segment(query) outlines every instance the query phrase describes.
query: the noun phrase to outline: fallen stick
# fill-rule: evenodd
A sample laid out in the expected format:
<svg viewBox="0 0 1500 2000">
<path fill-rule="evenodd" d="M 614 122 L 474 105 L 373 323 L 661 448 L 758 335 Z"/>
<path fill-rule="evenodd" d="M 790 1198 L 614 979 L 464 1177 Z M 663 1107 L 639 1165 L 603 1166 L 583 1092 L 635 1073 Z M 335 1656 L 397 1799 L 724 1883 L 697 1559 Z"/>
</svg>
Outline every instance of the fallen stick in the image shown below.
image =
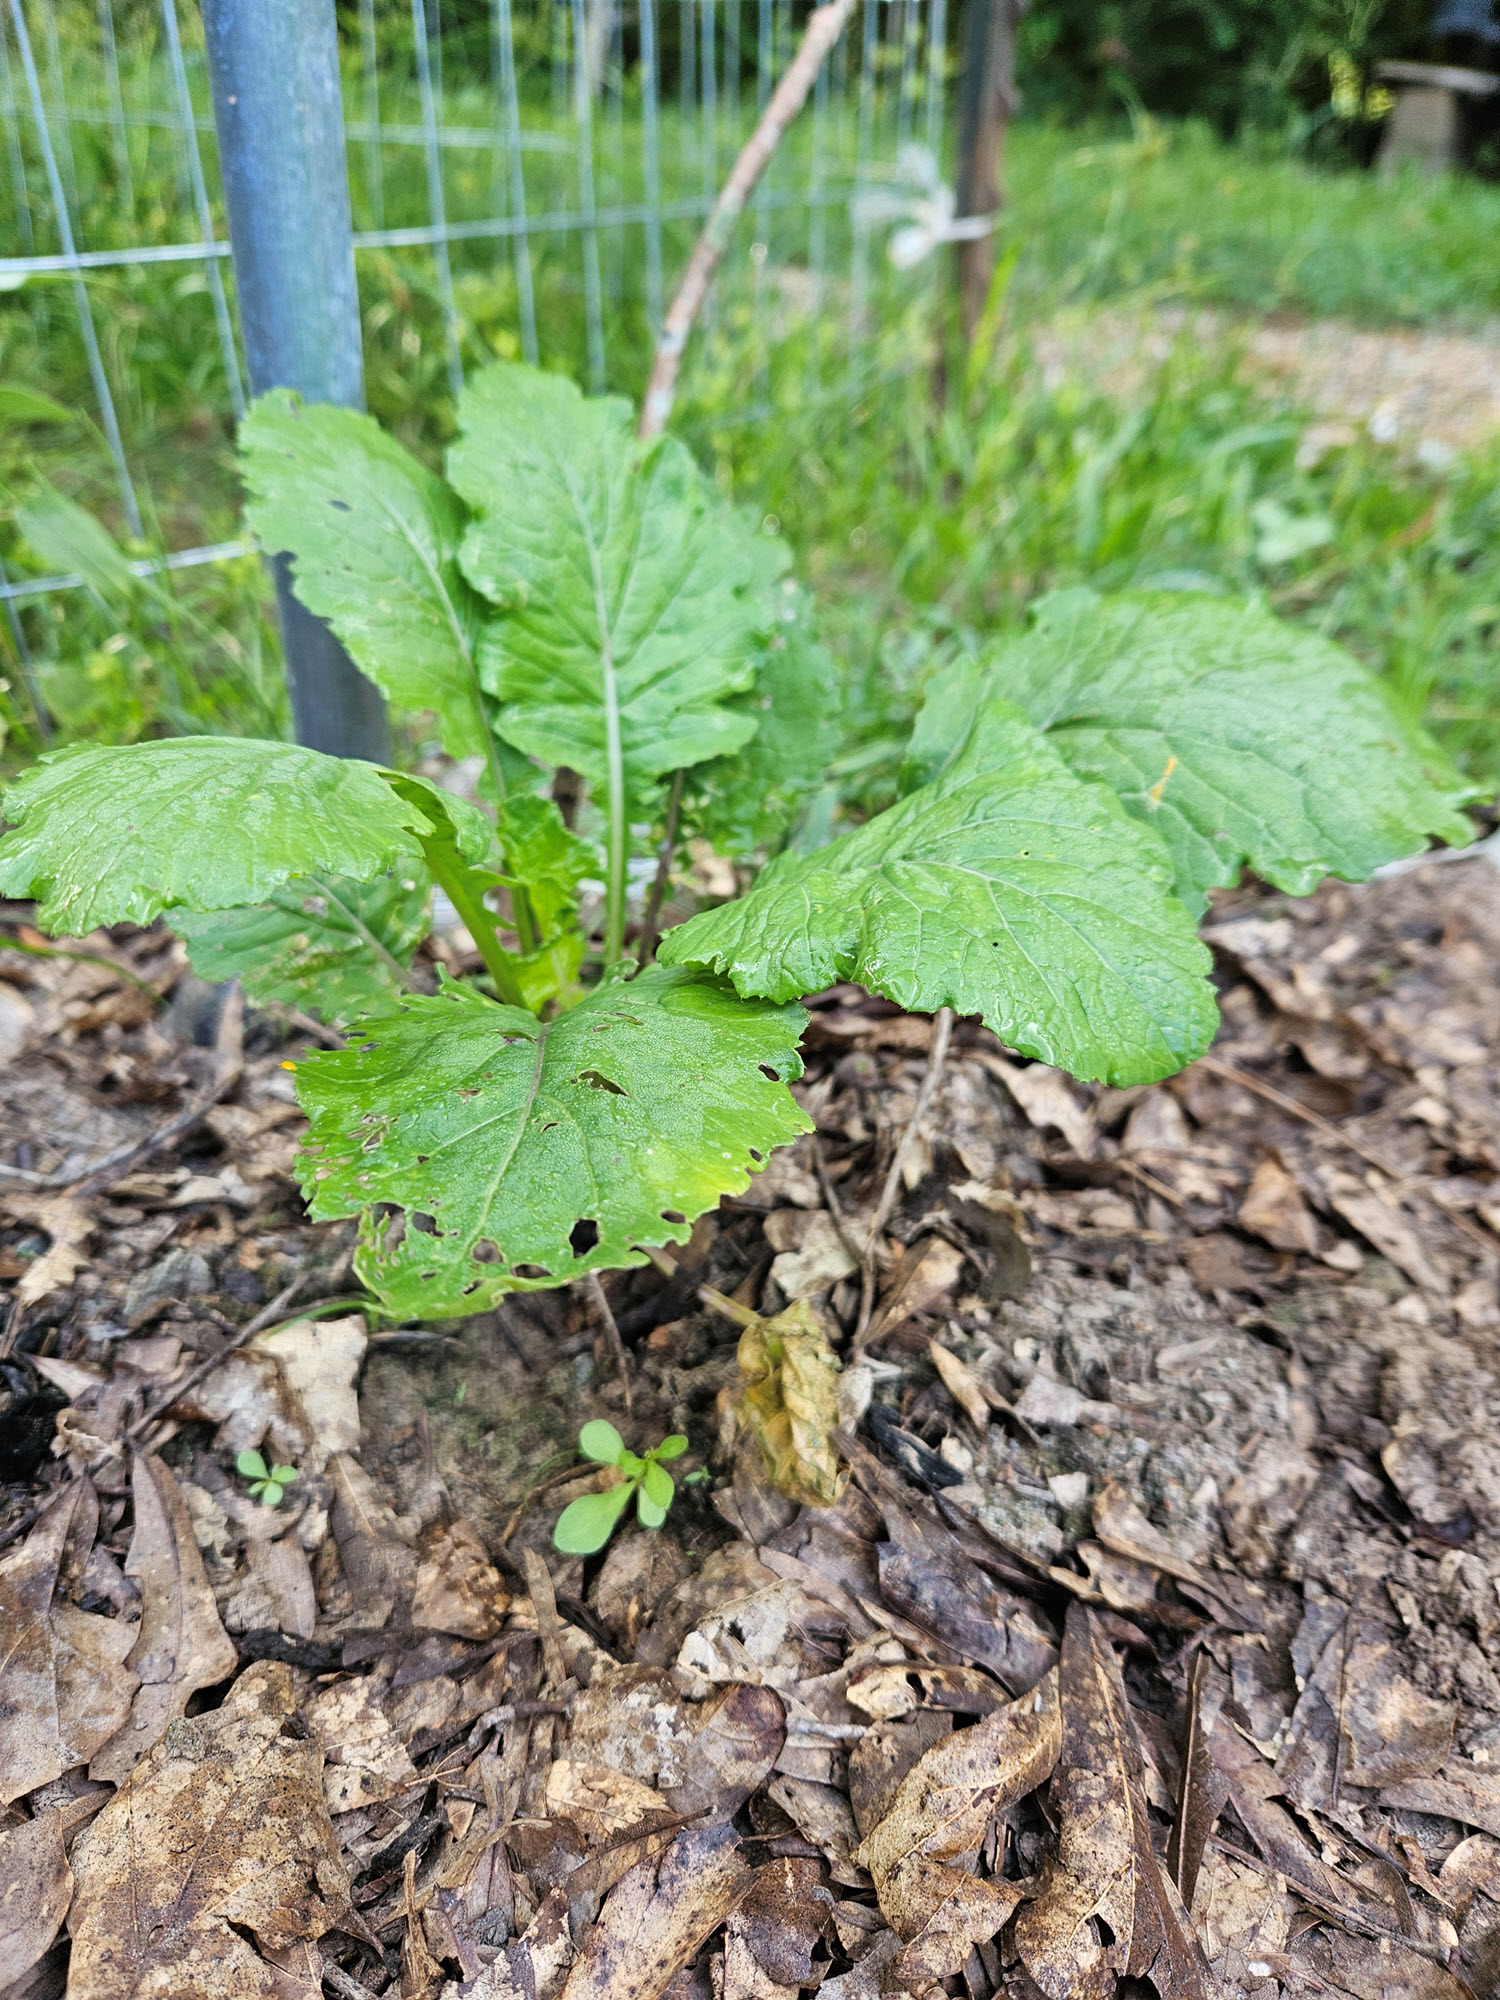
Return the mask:
<svg viewBox="0 0 1500 2000">
<path fill-rule="evenodd" d="M 692 254 L 683 280 L 663 322 L 638 428 L 639 439 L 649 442 L 660 434 L 670 418 L 682 359 L 690 333 L 738 220 L 790 123 L 801 109 L 824 62 L 854 11 L 855 0 L 833 0 L 812 13 L 801 43 L 722 188 Z"/>
</svg>

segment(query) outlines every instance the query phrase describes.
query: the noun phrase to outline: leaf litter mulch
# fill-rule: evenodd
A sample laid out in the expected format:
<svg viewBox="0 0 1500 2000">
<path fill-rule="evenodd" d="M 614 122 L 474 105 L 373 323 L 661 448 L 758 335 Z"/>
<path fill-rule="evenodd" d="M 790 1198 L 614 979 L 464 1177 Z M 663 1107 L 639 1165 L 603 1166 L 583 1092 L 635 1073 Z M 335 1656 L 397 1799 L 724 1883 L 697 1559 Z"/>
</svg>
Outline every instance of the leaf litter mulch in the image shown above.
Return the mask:
<svg viewBox="0 0 1500 2000">
<path fill-rule="evenodd" d="M 877 1996 L 1489 1995 L 1500 1975 L 1500 879 L 1480 857 L 1290 901 L 1255 890 L 1221 900 L 1211 925 L 1226 1019 L 1213 1055 L 1161 1088 L 1084 1089 L 958 1023 L 939 1074 L 932 1026 L 843 988 L 815 1000 L 802 1095 L 819 1128 L 668 1256 L 605 1281 L 628 1372 L 589 1292 L 532 1295 L 452 1327 L 378 1327 L 351 1293 L 348 1233 L 306 1225 L 290 1170 L 300 1123 L 285 1066 L 314 1024 L 252 1014 L 190 980 L 160 932 L 94 937 L 72 959 L 0 950 L 0 1276 L 10 1288 L 0 1427 L 0 1989 L 29 2000 L 405 1994 L 497 2000 L 876 2000 Z M 638 1451 L 679 1430 L 691 1440 L 665 1529 L 622 1528 L 603 1557 L 560 1557 L 549 1541 L 558 1510 L 609 1477 L 572 1450 L 581 1422 L 606 1417 Z M 273 1510 L 235 1467 L 248 1451 L 297 1473 Z M 865 1241 L 902 1143 L 892 1207 L 865 1272 Z"/>
</svg>

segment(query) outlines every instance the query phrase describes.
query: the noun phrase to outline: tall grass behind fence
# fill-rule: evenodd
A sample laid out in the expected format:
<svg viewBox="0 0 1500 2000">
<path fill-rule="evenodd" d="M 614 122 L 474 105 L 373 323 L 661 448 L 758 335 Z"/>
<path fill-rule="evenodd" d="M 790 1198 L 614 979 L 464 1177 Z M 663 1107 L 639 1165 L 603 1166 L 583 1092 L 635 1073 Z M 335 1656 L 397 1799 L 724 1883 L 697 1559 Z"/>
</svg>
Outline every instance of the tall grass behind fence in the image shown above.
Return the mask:
<svg viewBox="0 0 1500 2000">
<path fill-rule="evenodd" d="M 280 699 L 259 574 L 240 543 L 231 441 L 245 383 L 200 21 L 191 0 L 0 0 L 0 475 L 8 505 L 0 585 L 14 686 L 51 672 L 48 702 L 91 714 L 89 686 L 121 683 L 121 653 L 140 642 L 119 611 L 133 589 L 163 635 L 140 664 L 169 723 L 201 724 L 203 670 L 237 682 L 228 722 L 263 726 Z M 465 372 L 499 354 L 564 367 L 591 388 L 641 393 L 657 325 L 715 193 L 800 38 L 811 0 L 340 0 L 344 104 L 370 409 L 427 455 L 441 447 Z M 685 372 L 680 410 L 687 426 L 772 420 L 781 403 L 828 396 L 855 405 L 869 379 L 909 355 L 935 266 L 895 273 L 855 196 L 900 179 L 903 148 L 943 149 L 947 0 L 866 0 L 763 181 L 724 267 Z M 55 675 L 62 618 L 95 622 L 100 654 L 70 649 L 71 695 Z M 56 498 L 56 491 L 92 511 L 119 542 L 124 566 Z M 184 635 L 183 612 L 212 630 Z M 130 727 L 98 712 L 97 727 Z"/>
</svg>

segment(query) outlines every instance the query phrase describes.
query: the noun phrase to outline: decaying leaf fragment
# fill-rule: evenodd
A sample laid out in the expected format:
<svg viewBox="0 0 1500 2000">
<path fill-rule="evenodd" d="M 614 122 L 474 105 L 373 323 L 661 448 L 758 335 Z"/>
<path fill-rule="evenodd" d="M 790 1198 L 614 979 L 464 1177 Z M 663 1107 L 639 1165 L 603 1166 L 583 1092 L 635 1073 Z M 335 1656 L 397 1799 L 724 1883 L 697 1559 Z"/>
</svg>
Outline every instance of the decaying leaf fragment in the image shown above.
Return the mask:
<svg viewBox="0 0 1500 2000">
<path fill-rule="evenodd" d="M 738 1348 L 738 1362 L 746 1383 L 740 1408 L 761 1445 L 770 1478 L 780 1491 L 804 1504 L 823 1506 L 835 1504 L 847 1478 L 831 1439 L 838 1422 L 838 1362 L 809 1304 L 800 1300 L 772 1320 L 758 1320 L 743 1331 Z"/>
<path fill-rule="evenodd" d="M 658 1863 L 648 1861 L 638 1864 L 611 1890 L 586 1948 L 574 1965 L 563 1989 L 562 2000 L 659 2000 L 704 1941 L 728 1917 L 750 1885 L 753 1873 L 738 1852 L 738 1837 L 730 1826 L 681 1833 Z"/>
<path fill-rule="evenodd" d="M 73 1486 L 48 1508 L 25 1543 L 0 1562 L 0 1802 L 5 1805 L 87 1761 L 125 1720 L 140 1679 L 124 1662 L 136 1641 L 137 1627 L 53 1601 L 60 1563 L 83 1487 Z"/>
<path fill-rule="evenodd" d="M 1062 1743 L 1057 1670 L 1053 1669 L 1028 1693 L 929 1749 L 902 1781 L 888 1813 L 857 1850 L 855 1859 L 872 1874 L 883 1915 L 907 1945 L 897 1963 L 901 1976 L 916 1982 L 938 1980 L 961 1969 L 972 1947 L 995 1936 L 1013 1912 L 1021 1896 L 1018 1884 L 978 1877 L 972 1865 L 995 1814 L 1037 1788 L 1054 1768 Z"/>
<path fill-rule="evenodd" d="M 279 1991 L 276 1976 L 244 1935 L 271 1949 L 322 1936 L 348 1908 L 348 1878 L 323 1801 L 320 1753 L 314 1739 L 296 1733 L 292 1672 L 281 1663 L 259 1662 L 242 1675 L 219 1710 L 173 1724 L 74 1847 L 72 1861 L 77 1884 L 70 1924 L 73 1940 L 70 1989 L 93 2000 L 133 2000 L 190 1993 L 198 2000 L 268 2000 Z"/>
<path fill-rule="evenodd" d="M 238 1652 L 223 1628 L 196 1542 L 186 1504 L 173 1474 L 158 1458 L 137 1453 L 133 1465 L 134 1530 L 125 1569 L 141 1585 L 143 1618 L 127 1662 L 141 1678 L 128 1720 L 92 1758 L 91 1776 L 120 1783 L 175 1719 L 183 1716 L 192 1693 L 226 1679 L 237 1666 Z"/>
<path fill-rule="evenodd" d="M 74 1884 L 64 1849 L 65 1809 L 56 1808 L 33 1819 L 0 1828 L 0 1982 L 7 1990 L 24 1976 L 52 1944 L 68 1910 Z"/>
<path fill-rule="evenodd" d="M 1016 1943 L 1027 1972 L 1050 2000 L 1109 2000 L 1118 1977 L 1148 1978 L 1162 2000 L 1209 2000 L 1212 1980 L 1175 1887 L 1160 1866 L 1153 1851 L 1144 1795 L 1142 1757 L 1117 1661 L 1108 1640 L 1086 1606 L 1075 1602 L 1068 1611 L 1059 1670 L 1062 1748 L 1050 1790 L 1051 1808 L 1061 1823 L 1058 1850 L 1038 1898 L 1023 1909 L 1015 1922 Z"/>
</svg>

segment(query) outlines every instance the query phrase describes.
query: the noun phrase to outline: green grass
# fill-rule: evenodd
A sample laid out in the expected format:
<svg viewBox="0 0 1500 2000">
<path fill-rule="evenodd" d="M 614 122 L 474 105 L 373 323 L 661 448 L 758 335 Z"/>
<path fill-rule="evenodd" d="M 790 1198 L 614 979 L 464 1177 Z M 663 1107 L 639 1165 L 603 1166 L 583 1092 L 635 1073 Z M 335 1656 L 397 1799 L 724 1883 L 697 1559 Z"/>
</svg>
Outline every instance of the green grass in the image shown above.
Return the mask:
<svg viewBox="0 0 1500 2000">
<path fill-rule="evenodd" d="M 1243 377 L 1233 339 L 1183 338 L 1167 359 L 1113 394 L 1077 374 L 1050 388 L 1030 356 L 1034 330 L 1093 309 L 1204 302 L 1241 313 L 1335 314 L 1366 324 L 1476 329 L 1500 315 L 1500 187 L 1317 172 L 1249 145 L 1226 147 L 1197 128 L 1145 125 L 1131 138 L 1020 126 L 1012 136 L 1004 239 L 1015 260 L 982 359 L 950 358 L 947 400 L 930 395 L 936 351 L 928 273 L 898 274 L 874 259 L 870 346 L 851 354 L 846 219 L 831 215 L 821 310 L 808 310 L 806 217 L 778 221 L 759 290 L 737 252 L 686 373 L 677 422 L 728 490 L 772 521 L 821 595 L 827 631 L 846 670 L 848 741 L 835 784 L 856 805 L 881 797 L 924 677 L 955 649 L 1019 623 L 1040 590 L 1083 579 L 1107 588 L 1150 582 L 1254 592 L 1352 646 L 1489 783 L 1500 783 L 1500 506 L 1495 449 L 1434 471 L 1365 438 L 1299 469 L 1298 448 L 1310 413 Z M 65 733 L 127 737 L 162 728 L 262 730 L 285 722 L 262 572 L 251 560 L 165 578 L 159 588 L 97 589 L 31 604 L 23 614 L 43 686 Z M 146 548 L 224 539 L 238 530 L 232 439 L 209 299 L 201 271 L 135 267 L 93 281 L 97 320 L 151 527 Z M 435 458 L 452 427 L 437 290 L 426 253 L 393 249 L 360 259 L 370 406 L 417 451 Z M 131 137 L 136 213 L 122 213 L 106 131 L 74 128 L 84 241 L 168 240 L 188 229 L 169 144 L 143 127 Z M 76 411 L 91 408 L 68 289 L 42 281 L 0 297 L 0 383 L 29 384 Z M 88 421 L 74 420 L 0 426 L 0 487 L 18 505 L 50 483 L 120 529 L 107 460 Z M 455 277 L 468 361 L 518 352 L 515 284 L 508 245 L 455 247 Z M 637 394 L 647 362 L 639 229 L 601 243 L 610 385 Z M 534 246 L 543 355 L 583 374 L 586 347 L 577 239 L 545 238 Z M 636 137 L 632 116 L 597 133 L 602 201 L 632 196 Z M 392 153 L 381 191 L 387 225 L 425 218 L 420 152 Z M 478 151 L 446 156 L 450 213 L 486 212 L 492 163 Z M 11 762 L 36 749 L 14 658 L 0 706 Z M 532 208 L 568 202 L 567 162 L 531 155 Z M 56 566 L 11 520 L 0 528 L 0 551 L 13 572 Z M 702 173 L 668 120 L 662 159 L 694 189 Z M 777 168 L 787 188 L 808 171 L 806 124 Z M 483 124 L 484 94 L 457 87 L 449 120 Z M 682 260 L 692 225 L 668 230 L 667 272 Z M 356 224 L 373 221 L 372 191 L 355 184 Z M 392 93 L 384 115 L 409 119 L 415 107 Z M 161 96 L 155 72 L 126 85 Z"/>
</svg>

